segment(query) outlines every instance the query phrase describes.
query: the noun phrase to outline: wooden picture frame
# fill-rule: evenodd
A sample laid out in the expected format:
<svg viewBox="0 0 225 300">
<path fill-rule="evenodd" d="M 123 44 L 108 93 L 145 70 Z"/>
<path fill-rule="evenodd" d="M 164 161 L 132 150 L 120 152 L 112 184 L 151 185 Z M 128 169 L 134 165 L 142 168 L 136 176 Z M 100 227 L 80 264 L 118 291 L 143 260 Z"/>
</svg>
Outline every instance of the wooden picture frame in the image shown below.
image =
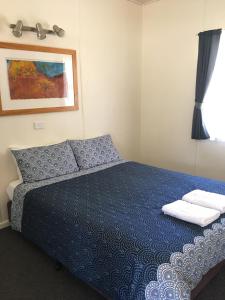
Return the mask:
<svg viewBox="0 0 225 300">
<path fill-rule="evenodd" d="M 79 110 L 78 99 L 77 59 L 75 50 L 48 47 L 20 44 L 0 42 L 0 116 L 28 114 L 69 111 Z"/>
</svg>

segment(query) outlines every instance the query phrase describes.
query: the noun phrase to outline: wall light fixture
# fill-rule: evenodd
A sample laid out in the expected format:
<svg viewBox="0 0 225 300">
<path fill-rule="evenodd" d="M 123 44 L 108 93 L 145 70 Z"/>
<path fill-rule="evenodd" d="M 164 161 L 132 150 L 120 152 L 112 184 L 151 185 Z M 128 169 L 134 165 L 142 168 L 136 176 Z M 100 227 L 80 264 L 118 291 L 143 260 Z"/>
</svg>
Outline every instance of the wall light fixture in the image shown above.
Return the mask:
<svg viewBox="0 0 225 300">
<path fill-rule="evenodd" d="M 9 26 L 12 30 L 13 35 L 18 38 L 22 36 L 22 34 L 24 31 L 33 32 L 37 34 L 37 38 L 41 40 L 46 38 L 46 36 L 47 34 L 56 35 L 59 37 L 63 37 L 65 33 L 65 32 L 63 29 L 56 25 L 53 25 L 53 30 L 48 30 L 43 28 L 41 24 L 39 23 L 36 24 L 36 27 L 24 26 L 21 20 L 20 20 L 15 24 L 10 24 Z"/>
</svg>

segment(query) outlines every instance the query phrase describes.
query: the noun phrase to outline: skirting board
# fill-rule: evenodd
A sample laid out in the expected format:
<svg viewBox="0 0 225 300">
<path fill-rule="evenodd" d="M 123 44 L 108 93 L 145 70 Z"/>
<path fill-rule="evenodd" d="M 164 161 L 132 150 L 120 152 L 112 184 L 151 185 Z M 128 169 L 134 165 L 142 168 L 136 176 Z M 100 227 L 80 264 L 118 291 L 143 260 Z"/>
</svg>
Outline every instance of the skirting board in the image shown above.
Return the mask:
<svg viewBox="0 0 225 300">
<path fill-rule="evenodd" d="M 9 220 L 7 220 L 5 221 L 0 223 L 0 229 L 6 228 L 6 227 L 10 226 L 10 224 Z"/>
</svg>

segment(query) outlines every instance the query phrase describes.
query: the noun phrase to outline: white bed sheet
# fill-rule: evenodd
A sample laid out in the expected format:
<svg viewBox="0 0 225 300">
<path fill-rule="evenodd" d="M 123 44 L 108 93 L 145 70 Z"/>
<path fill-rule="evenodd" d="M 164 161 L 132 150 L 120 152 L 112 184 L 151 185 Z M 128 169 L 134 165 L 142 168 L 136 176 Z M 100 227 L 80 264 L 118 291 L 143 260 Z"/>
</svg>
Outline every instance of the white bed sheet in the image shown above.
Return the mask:
<svg viewBox="0 0 225 300">
<path fill-rule="evenodd" d="M 19 179 L 14 181 L 13 181 L 9 184 L 7 188 L 7 192 L 8 196 L 11 201 L 13 200 L 14 191 L 17 186 L 23 182 Z"/>
</svg>

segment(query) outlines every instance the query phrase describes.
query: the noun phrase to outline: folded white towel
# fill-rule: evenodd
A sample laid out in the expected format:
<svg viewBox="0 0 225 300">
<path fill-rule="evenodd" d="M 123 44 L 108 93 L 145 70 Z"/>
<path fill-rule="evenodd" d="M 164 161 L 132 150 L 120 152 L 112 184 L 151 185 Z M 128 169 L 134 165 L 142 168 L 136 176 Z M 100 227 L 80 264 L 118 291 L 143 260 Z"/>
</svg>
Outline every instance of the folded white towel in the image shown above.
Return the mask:
<svg viewBox="0 0 225 300">
<path fill-rule="evenodd" d="M 183 196 L 183 200 L 187 201 L 187 202 L 205 207 L 215 209 L 219 211 L 221 212 L 219 213 L 225 213 L 225 196 L 220 194 L 212 193 L 200 190 L 195 190 Z"/>
<path fill-rule="evenodd" d="M 208 225 L 214 221 L 220 216 L 220 212 L 217 210 L 212 209 L 196 205 L 186 202 L 182 200 L 178 200 L 174 202 L 166 205 L 162 206 L 162 211 L 166 214 L 179 219 L 192 223 L 199 225 L 202 227 L 204 227 Z"/>
</svg>

